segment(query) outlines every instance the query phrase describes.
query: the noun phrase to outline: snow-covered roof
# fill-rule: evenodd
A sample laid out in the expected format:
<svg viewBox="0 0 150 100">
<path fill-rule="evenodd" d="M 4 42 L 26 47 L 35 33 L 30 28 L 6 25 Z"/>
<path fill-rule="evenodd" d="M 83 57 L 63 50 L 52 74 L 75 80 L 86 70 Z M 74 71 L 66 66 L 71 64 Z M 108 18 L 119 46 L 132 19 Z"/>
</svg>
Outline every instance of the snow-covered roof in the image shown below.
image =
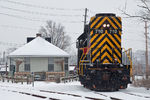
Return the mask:
<svg viewBox="0 0 150 100">
<path fill-rule="evenodd" d="M 69 57 L 69 54 L 64 51 L 61 49 L 50 43 L 44 39 L 40 37 L 36 37 L 35 39 L 30 42 L 19 48 L 13 52 L 9 54 L 9 57 Z"/>
</svg>

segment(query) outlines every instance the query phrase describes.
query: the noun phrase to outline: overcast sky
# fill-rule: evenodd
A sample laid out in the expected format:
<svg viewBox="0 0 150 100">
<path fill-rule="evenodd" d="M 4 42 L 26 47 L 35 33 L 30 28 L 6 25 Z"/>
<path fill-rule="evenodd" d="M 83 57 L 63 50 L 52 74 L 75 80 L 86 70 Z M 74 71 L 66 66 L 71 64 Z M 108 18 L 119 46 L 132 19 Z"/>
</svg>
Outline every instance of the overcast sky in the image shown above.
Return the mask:
<svg viewBox="0 0 150 100">
<path fill-rule="evenodd" d="M 127 4 L 126 7 L 126 11 L 130 13 L 130 14 L 134 14 L 138 12 L 139 8 L 138 9 L 137 5 L 140 4 L 139 0 L 0 0 L 0 51 L 4 51 L 7 47 L 11 47 L 11 43 L 15 43 L 20 44 L 26 43 L 26 37 L 35 36 L 36 32 L 37 33 L 41 26 L 45 25 L 45 21 L 48 20 L 52 20 L 65 26 L 65 30 L 72 38 L 72 43 L 76 41 L 76 39 L 83 31 L 83 24 L 84 16 L 83 18 L 84 13 L 84 9 L 87 8 L 89 9 L 88 14 L 88 22 L 90 17 L 95 15 L 97 13 L 104 13 L 108 12 L 110 13 L 114 13 L 118 16 L 122 16 L 123 30 L 122 41 L 123 45 L 122 46 L 126 48 L 133 48 L 134 51 L 138 49 L 145 49 L 144 32 L 144 23 L 137 20 L 130 19 L 124 18 L 119 9 L 124 9 L 125 7 L 125 3 Z M 72 47 L 75 47 L 75 44 L 73 44 Z"/>
</svg>

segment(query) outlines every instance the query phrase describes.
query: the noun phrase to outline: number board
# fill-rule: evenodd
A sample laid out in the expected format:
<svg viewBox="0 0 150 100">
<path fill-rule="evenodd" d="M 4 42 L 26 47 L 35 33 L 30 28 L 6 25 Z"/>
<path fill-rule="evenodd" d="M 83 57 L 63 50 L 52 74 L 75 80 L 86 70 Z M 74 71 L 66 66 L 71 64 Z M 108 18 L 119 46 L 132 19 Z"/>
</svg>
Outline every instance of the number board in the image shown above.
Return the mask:
<svg viewBox="0 0 150 100">
<path fill-rule="evenodd" d="M 95 34 L 101 34 L 105 33 L 105 30 L 103 29 L 95 29 L 93 30 Z M 106 31 L 109 33 L 112 34 L 116 34 L 120 31 L 116 29 L 111 29 Z"/>
</svg>

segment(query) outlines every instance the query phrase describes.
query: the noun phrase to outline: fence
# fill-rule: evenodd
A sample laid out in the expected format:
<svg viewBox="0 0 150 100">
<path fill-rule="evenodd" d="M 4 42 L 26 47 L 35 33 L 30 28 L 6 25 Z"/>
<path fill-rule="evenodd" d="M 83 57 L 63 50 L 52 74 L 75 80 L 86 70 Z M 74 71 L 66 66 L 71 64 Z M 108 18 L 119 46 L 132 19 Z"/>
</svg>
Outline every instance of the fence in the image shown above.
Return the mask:
<svg viewBox="0 0 150 100">
<path fill-rule="evenodd" d="M 25 81 L 27 84 L 31 84 L 32 80 L 32 78 L 30 77 L 15 77 L 7 76 L 3 76 L 1 75 L 0 77 L 0 81 L 5 82 L 5 81 L 14 83 L 18 83 L 21 82 L 23 84 Z"/>
</svg>

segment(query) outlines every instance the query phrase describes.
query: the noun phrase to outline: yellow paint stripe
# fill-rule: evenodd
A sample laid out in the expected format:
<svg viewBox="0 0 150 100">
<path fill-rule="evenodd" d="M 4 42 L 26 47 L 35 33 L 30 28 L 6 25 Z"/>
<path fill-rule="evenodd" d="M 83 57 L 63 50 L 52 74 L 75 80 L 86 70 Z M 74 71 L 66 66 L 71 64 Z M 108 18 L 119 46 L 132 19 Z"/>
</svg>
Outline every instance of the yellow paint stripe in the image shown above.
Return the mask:
<svg viewBox="0 0 150 100">
<path fill-rule="evenodd" d="M 121 31 L 119 31 L 119 35 L 121 36 Z"/>
<path fill-rule="evenodd" d="M 87 68 L 90 70 L 103 70 L 105 68 Z M 112 70 L 123 70 L 123 68 L 109 68 Z"/>
<path fill-rule="evenodd" d="M 106 38 L 96 47 L 99 48 L 107 41 L 112 48 L 114 48 L 114 45 L 110 42 L 108 38 Z M 97 50 L 96 48 L 92 53 L 93 56 Z M 92 49 L 94 46 L 91 46 Z M 110 47 L 109 50 L 111 50 Z M 95 45 L 97 44 L 92 44 Z"/>
<path fill-rule="evenodd" d="M 104 17 L 102 20 L 103 21 L 99 21 L 101 22 L 96 26 L 96 29 L 100 27 L 107 18 L 108 17 Z"/>
<path fill-rule="evenodd" d="M 101 60 L 102 58 L 103 60 L 106 55 L 112 62 L 112 58 L 106 51 L 101 57 Z"/>
<path fill-rule="evenodd" d="M 118 29 L 117 28 L 109 18 L 107 17 L 108 22 L 112 25 L 114 29 Z"/>
<path fill-rule="evenodd" d="M 119 27 L 122 28 L 121 24 L 115 19 L 117 18 L 112 17 L 112 18 Z"/>
<path fill-rule="evenodd" d="M 93 17 L 91 17 L 90 22 L 92 22 L 94 20 L 95 16 Z"/>
<path fill-rule="evenodd" d="M 108 38 L 106 39 L 108 40 L 106 40 L 111 47 L 114 48 L 115 48 L 113 44 L 112 44 Z"/>
<path fill-rule="evenodd" d="M 110 46 L 106 45 L 102 48 L 101 52 L 103 52 L 106 48 L 111 54 L 112 52 L 112 50 L 108 47 Z"/>
<path fill-rule="evenodd" d="M 96 34 L 91 38 L 90 43 L 92 43 L 98 35 L 99 34 Z"/>
<path fill-rule="evenodd" d="M 112 34 L 108 34 L 108 35 L 111 39 L 116 45 L 118 48 L 122 48 L 121 47 L 111 35 Z"/>
<path fill-rule="evenodd" d="M 103 52 L 106 48 L 111 54 L 112 52 L 112 50 L 107 46 L 109 45 L 105 45 L 102 49 L 101 52 Z M 96 49 L 93 53 L 92 51 L 93 56 L 95 53 L 95 51 L 96 53 L 98 49 Z M 97 53 L 96 56 L 94 57 L 96 57 L 100 55 L 100 51 L 99 53 L 98 51 L 99 55 Z M 95 58 L 95 59 L 96 59 L 97 58 Z"/>
<path fill-rule="evenodd" d="M 112 48 L 115 48 L 113 44 L 110 42 L 108 38 L 107 37 L 107 41 Z M 121 55 L 119 51 L 116 49 L 115 50 L 119 56 L 121 57 Z M 121 51 L 121 48 L 120 49 Z M 120 54 L 120 55 L 119 55 L 119 54 Z"/>
<path fill-rule="evenodd" d="M 94 32 L 93 33 L 93 29 L 90 33 L 90 36 L 92 36 Z"/>
<path fill-rule="evenodd" d="M 94 42 L 91 46 L 91 48 L 95 47 L 95 46 L 105 35 L 106 34 L 102 34 L 95 42 L 95 44 Z M 94 41 L 96 37 L 93 37 L 90 42 L 91 44 L 93 41 L 93 39 Z M 98 35 L 97 34 L 97 36 L 98 36 Z M 102 42 L 103 42 L 103 41 L 102 40 Z"/>
<path fill-rule="evenodd" d="M 92 62 L 94 62 L 96 59 L 98 55 L 98 53 L 96 56 L 92 58 Z"/>
<path fill-rule="evenodd" d="M 99 48 L 104 44 L 106 40 L 105 39 L 96 47 Z M 96 43 L 92 45 L 91 48 L 95 47 Z M 95 50 L 91 53 L 93 54 L 98 50 L 94 49 Z"/>
<path fill-rule="evenodd" d="M 79 62 L 79 73 L 81 73 L 81 64 L 80 63 L 82 59 L 84 54 L 82 52 L 82 55 Z M 83 50 L 82 48 L 81 50 Z"/>
<path fill-rule="evenodd" d="M 120 58 L 121 58 L 121 53 L 116 49 L 114 49 L 116 53 L 117 53 Z"/>
<path fill-rule="evenodd" d="M 93 57 L 92 61 L 93 63 L 100 54 L 100 52 L 99 52 Z"/>
<path fill-rule="evenodd" d="M 106 59 L 101 63 L 105 64 L 106 63 L 111 63 Z"/>
<path fill-rule="evenodd" d="M 121 44 L 121 38 L 116 34 L 114 34 L 114 35 Z"/>
<path fill-rule="evenodd" d="M 92 27 L 98 22 L 101 17 L 99 17 L 91 24 L 90 28 L 94 28 Z"/>
<path fill-rule="evenodd" d="M 117 17 L 120 21 L 121 23 L 121 17 Z"/>
<path fill-rule="evenodd" d="M 107 47 L 107 45 L 105 45 L 101 50 L 101 54 Z"/>
<path fill-rule="evenodd" d="M 117 59 L 118 62 L 121 63 L 120 59 L 114 54 L 115 55 L 113 55 L 115 59 Z"/>
</svg>

